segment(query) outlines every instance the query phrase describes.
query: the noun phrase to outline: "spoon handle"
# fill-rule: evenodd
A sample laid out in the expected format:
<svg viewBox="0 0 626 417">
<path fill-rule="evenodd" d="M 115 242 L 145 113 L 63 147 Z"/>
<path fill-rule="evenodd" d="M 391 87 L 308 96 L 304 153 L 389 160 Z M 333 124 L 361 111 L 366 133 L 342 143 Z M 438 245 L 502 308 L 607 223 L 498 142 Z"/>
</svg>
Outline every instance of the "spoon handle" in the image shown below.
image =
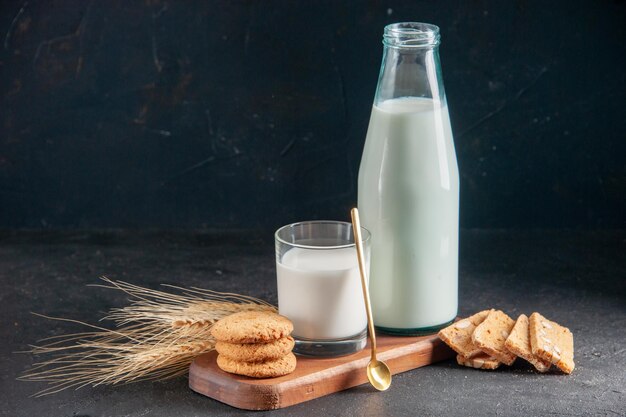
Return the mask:
<svg viewBox="0 0 626 417">
<path fill-rule="evenodd" d="M 366 277 L 366 267 L 363 250 L 362 242 L 361 229 L 358 208 L 352 208 L 351 213 L 353 230 L 355 241 L 358 258 L 358 263 L 360 272 L 361 282 L 368 323 L 368 328 L 371 345 L 371 356 L 373 360 L 376 356 L 376 339 L 373 319 L 371 309 L 370 299 Z"/>
</svg>

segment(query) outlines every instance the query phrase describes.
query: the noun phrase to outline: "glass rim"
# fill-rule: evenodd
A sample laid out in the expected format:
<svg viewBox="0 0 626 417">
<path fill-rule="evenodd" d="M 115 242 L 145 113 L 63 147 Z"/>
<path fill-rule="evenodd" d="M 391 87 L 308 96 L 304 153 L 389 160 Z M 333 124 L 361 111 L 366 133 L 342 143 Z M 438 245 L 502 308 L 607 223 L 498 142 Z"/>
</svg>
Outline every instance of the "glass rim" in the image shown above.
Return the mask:
<svg viewBox="0 0 626 417">
<path fill-rule="evenodd" d="M 311 221 L 301 221 L 285 225 L 277 229 L 274 234 L 275 240 L 283 244 L 304 249 L 324 250 L 328 250 L 345 248 L 356 247 L 356 242 L 343 245 L 324 246 L 306 245 L 297 243 L 289 242 L 280 237 L 279 234 L 283 230 L 301 225 L 312 224 L 329 224 L 346 225 L 350 226 L 350 230 L 352 230 L 352 223 L 343 221 L 329 220 L 313 220 Z M 362 243 L 367 243 L 371 237 L 370 231 L 361 225 L 362 239 Z"/>
<path fill-rule="evenodd" d="M 433 24 L 418 22 L 399 22 L 384 26 L 383 43 L 386 46 L 396 48 L 415 48 L 434 47 L 439 45 L 441 37 L 439 27 Z"/>
</svg>

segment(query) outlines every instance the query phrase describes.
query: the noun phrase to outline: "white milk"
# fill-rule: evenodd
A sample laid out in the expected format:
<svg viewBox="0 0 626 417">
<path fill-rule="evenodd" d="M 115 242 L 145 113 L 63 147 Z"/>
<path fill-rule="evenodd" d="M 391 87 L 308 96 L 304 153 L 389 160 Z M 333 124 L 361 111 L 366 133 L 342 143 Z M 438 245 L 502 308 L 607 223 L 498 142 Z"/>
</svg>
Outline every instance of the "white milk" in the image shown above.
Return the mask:
<svg viewBox="0 0 626 417">
<path fill-rule="evenodd" d="M 370 291 L 374 321 L 377 326 L 408 329 L 435 326 L 452 320 L 457 314 L 458 260 L 458 220 L 459 186 L 458 171 L 447 106 L 426 98 L 402 98 L 383 101 L 373 107 L 359 174 L 358 205 L 363 226 L 371 231 L 371 250 Z"/>
<path fill-rule="evenodd" d="M 293 337 L 319 340 L 344 338 L 361 333 L 366 328 L 366 316 L 361 287 L 357 257 L 355 247 L 323 250 L 296 248 L 291 249 L 284 254 L 281 262 L 277 262 L 277 278 L 279 313 L 289 318 L 294 324 Z"/>
</svg>

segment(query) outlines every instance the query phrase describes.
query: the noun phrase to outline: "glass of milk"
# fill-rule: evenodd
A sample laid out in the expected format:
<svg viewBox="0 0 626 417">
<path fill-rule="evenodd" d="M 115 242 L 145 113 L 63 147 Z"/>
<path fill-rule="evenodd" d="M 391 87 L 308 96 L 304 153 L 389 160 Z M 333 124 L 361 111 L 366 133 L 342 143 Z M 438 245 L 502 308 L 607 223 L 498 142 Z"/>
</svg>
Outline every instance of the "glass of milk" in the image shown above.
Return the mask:
<svg viewBox="0 0 626 417">
<path fill-rule="evenodd" d="M 295 340 L 294 352 L 302 355 L 322 357 L 347 355 L 363 349 L 366 343 L 367 318 L 363 298 L 353 231 L 351 223 L 336 221 L 309 221 L 286 225 L 276 231 L 275 240 L 279 313 L 290 319 L 294 325 L 293 336 Z M 362 234 L 367 270 L 369 270 L 370 240 L 370 232 L 363 228 Z"/>
</svg>

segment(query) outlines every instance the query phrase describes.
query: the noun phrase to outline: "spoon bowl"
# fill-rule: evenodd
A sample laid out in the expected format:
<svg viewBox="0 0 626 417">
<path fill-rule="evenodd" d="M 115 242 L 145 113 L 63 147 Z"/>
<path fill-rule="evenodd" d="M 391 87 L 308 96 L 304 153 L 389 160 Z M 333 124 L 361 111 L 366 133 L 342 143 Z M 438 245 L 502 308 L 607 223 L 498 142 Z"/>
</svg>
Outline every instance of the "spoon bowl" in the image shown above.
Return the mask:
<svg viewBox="0 0 626 417">
<path fill-rule="evenodd" d="M 391 384 L 391 377 L 392 379 L 391 371 L 385 363 L 374 358 L 368 363 L 367 368 L 367 372 L 368 378 L 370 382 L 374 388 L 380 391 L 384 391 L 388 389 Z"/>
</svg>

